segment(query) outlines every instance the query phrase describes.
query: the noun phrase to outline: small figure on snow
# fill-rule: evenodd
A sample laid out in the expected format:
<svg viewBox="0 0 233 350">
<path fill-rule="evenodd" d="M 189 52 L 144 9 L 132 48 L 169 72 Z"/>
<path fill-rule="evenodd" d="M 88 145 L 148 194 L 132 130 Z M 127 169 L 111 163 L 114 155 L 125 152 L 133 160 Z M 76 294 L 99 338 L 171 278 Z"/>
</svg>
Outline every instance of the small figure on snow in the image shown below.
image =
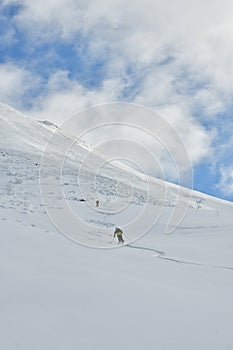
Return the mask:
<svg viewBox="0 0 233 350">
<path fill-rule="evenodd" d="M 201 203 L 202 203 L 201 199 L 197 199 L 199 200 L 196 200 L 196 209 L 200 209 L 201 207 Z"/>
<path fill-rule="evenodd" d="M 116 235 L 118 239 L 118 243 L 124 243 L 124 240 L 122 234 L 123 236 L 123 232 L 120 228 L 116 227 L 114 233 L 114 238 Z"/>
<path fill-rule="evenodd" d="M 96 207 L 99 207 L 99 200 L 96 200 Z"/>
</svg>

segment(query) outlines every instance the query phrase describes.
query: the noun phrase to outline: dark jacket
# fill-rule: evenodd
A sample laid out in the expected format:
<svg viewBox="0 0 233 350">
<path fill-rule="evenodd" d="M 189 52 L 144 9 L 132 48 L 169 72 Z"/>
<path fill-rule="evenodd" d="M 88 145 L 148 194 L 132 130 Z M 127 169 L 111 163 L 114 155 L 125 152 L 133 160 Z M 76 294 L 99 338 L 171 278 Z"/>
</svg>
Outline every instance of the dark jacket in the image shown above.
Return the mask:
<svg viewBox="0 0 233 350">
<path fill-rule="evenodd" d="M 116 228 L 114 232 L 114 238 L 116 235 L 119 236 L 123 234 L 123 232 L 120 228 Z"/>
</svg>

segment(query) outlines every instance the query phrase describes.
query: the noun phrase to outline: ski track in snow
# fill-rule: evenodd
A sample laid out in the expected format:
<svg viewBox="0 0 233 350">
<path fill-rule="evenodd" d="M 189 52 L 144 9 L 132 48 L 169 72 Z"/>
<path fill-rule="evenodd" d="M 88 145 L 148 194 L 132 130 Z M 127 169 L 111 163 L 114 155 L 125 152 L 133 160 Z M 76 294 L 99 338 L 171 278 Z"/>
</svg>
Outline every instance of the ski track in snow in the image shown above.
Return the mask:
<svg viewBox="0 0 233 350">
<path fill-rule="evenodd" d="M 125 246 L 130 248 L 137 249 L 144 251 L 151 251 L 157 253 L 157 255 L 153 255 L 153 257 L 157 257 L 157 258 L 171 262 L 177 263 L 190 265 L 207 267 L 210 268 L 223 269 L 232 270 L 233 272 L 233 267 L 227 266 L 212 265 L 208 264 L 193 262 L 185 260 L 183 260 L 175 258 L 166 257 L 166 252 L 158 250 L 153 248 L 140 246 L 134 246 L 130 244 L 126 244 Z"/>
<path fill-rule="evenodd" d="M 125 246 L 130 248 L 146 251 L 151 251 L 157 253 L 159 257 L 160 256 L 165 255 L 165 252 L 160 251 L 153 248 L 140 246 L 136 246 L 131 244 L 126 244 Z"/>
<path fill-rule="evenodd" d="M 158 258 L 164 260 L 171 262 L 177 263 L 180 264 L 184 264 L 198 266 L 210 268 L 222 269 L 231 270 L 233 271 L 233 267 L 227 266 L 212 265 L 208 264 L 192 262 L 191 261 L 181 260 L 173 258 L 165 257 L 160 255 Z"/>
</svg>

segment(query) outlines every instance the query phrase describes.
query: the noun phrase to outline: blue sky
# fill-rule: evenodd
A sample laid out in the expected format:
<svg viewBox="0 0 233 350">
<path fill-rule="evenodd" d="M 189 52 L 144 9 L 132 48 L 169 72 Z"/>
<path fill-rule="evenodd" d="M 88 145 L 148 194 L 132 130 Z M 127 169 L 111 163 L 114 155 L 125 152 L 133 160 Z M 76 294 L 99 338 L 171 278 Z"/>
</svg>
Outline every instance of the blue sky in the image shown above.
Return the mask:
<svg viewBox="0 0 233 350">
<path fill-rule="evenodd" d="M 233 66 L 233 27 L 231 15 L 233 10 L 231 1 L 226 0 L 213 3 L 209 1 L 189 1 L 189 7 L 184 0 L 171 2 L 167 0 L 162 3 L 156 0 L 137 1 L 98 0 L 94 1 L 70 0 L 45 1 L 27 0 L 4 0 L 0 5 L 0 101 L 15 107 L 36 119 L 49 119 L 60 124 L 69 114 L 97 104 L 117 101 L 135 103 L 151 108 L 156 111 L 175 127 L 184 141 L 191 156 L 194 172 L 194 188 L 203 192 L 233 201 L 233 98 Z"/>
</svg>

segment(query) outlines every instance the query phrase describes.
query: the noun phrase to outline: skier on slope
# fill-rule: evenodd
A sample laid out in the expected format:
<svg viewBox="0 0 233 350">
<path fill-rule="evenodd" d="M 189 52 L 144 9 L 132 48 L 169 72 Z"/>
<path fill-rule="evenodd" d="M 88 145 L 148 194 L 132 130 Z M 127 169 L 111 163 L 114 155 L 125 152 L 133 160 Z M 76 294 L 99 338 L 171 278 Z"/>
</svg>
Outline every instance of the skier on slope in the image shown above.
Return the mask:
<svg viewBox="0 0 233 350">
<path fill-rule="evenodd" d="M 123 236 L 123 232 L 120 228 L 116 227 L 114 233 L 114 238 L 116 235 L 118 239 L 118 243 L 124 243 L 124 240 L 122 234 Z"/>
</svg>

